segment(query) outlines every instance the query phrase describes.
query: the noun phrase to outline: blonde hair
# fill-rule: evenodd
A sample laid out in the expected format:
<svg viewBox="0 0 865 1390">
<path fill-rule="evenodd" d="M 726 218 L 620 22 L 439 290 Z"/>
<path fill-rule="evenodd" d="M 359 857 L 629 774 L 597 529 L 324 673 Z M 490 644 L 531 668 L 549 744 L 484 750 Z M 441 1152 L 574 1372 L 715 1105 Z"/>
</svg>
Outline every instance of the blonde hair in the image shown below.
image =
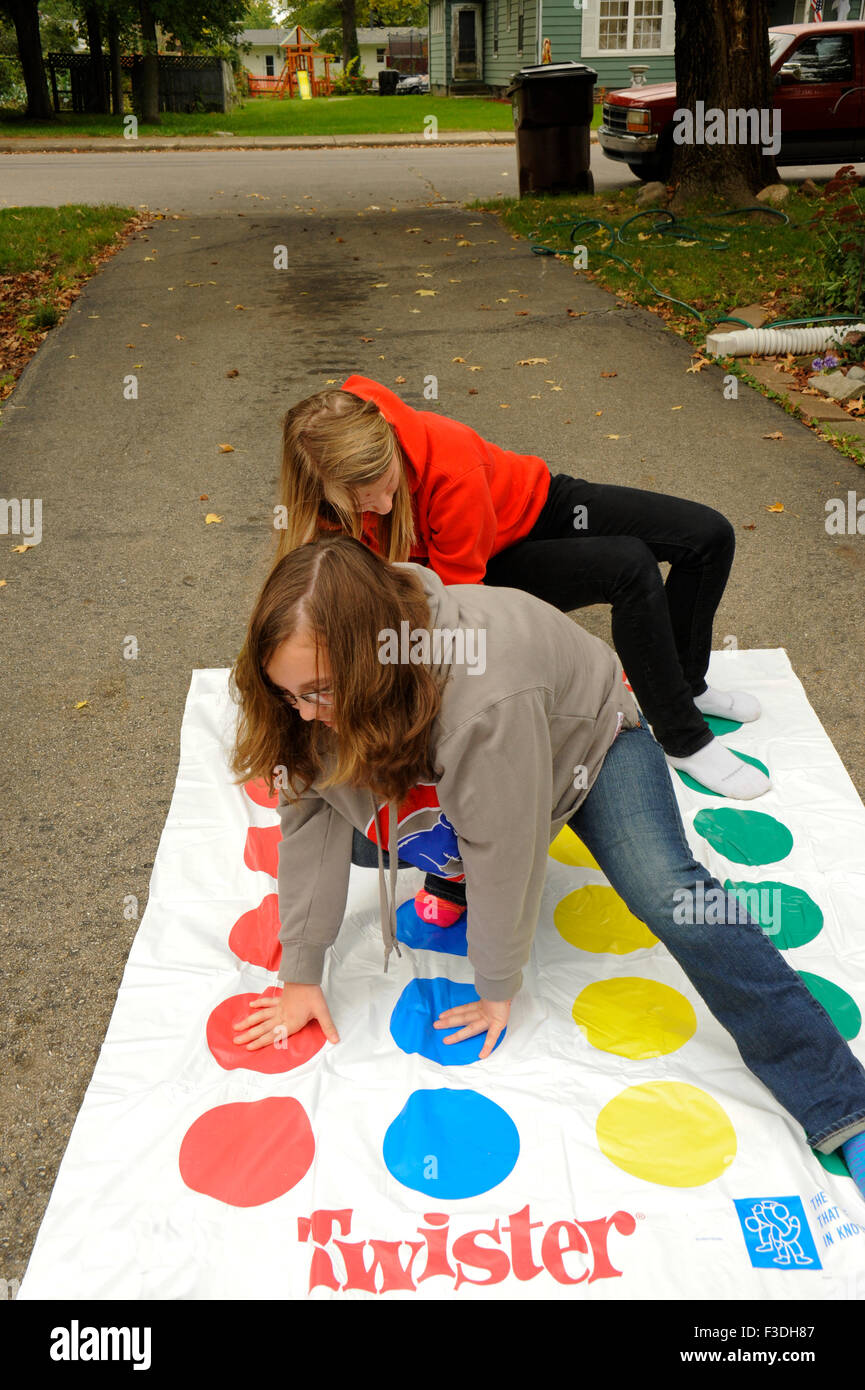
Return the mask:
<svg viewBox="0 0 865 1390">
<path fill-rule="evenodd" d="M 340 529 L 357 540 L 362 539 L 362 524 L 354 493 L 359 488 L 377 481 L 389 471 L 395 455 L 399 465 L 399 480 L 389 515 L 376 517 L 375 549 L 390 561 L 408 561 L 415 536 L 410 493 L 402 450 L 396 433 L 376 404 L 343 390 L 329 389 L 318 393 L 293 406 L 284 417 L 280 502 L 285 510 L 285 527 L 277 530 L 277 561 L 324 530 Z"/>
<path fill-rule="evenodd" d="M 436 779 L 430 746 L 432 724 L 439 712 L 444 679 L 422 664 L 381 662 L 379 634 L 384 630 L 400 631 L 400 621 L 408 620 L 412 629 L 430 627 L 430 613 L 423 585 L 411 570 L 394 567 L 360 543 L 335 533 L 301 546 L 279 560 L 267 579 L 250 618 L 246 641 L 231 673 L 231 691 L 240 708 L 231 769 L 239 782 L 262 777 L 273 792 L 277 768 L 285 768 L 286 795 L 293 800 L 315 780 L 323 787 L 343 783 L 366 787 L 385 798 L 401 801 L 413 785 Z M 334 727 L 329 729 L 321 720 L 302 720 L 264 670 L 281 644 L 302 633 L 313 638 L 316 673 L 327 667 L 321 662 L 322 649 L 329 663 Z"/>
</svg>

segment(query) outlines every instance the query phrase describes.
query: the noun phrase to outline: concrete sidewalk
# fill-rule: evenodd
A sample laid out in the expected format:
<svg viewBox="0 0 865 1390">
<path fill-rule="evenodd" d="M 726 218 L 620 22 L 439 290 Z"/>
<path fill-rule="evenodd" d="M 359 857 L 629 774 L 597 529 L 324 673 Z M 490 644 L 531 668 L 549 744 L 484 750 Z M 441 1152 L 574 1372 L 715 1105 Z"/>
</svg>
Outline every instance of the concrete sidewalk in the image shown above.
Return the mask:
<svg viewBox="0 0 865 1390">
<path fill-rule="evenodd" d="M 25 372 L 3 411 L 4 496 L 44 501 L 42 542 L 21 554 L 7 535 L 0 566 L 5 655 L 0 676 L 0 727 L 6 775 L 3 969 L 7 972 L 0 1099 L 5 1117 L 0 1275 L 21 1276 L 107 1026 L 126 957 L 147 899 L 150 871 L 174 786 L 182 712 L 192 669 L 231 666 L 272 556 L 282 414 L 296 401 L 357 371 L 384 382 L 416 407 L 451 414 L 503 446 L 544 457 L 553 471 L 695 498 L 725 512 L 735 527 L 739 552 L 715 626 L 715 646 L 784 647 L 861 795 L 865 790 L 865 730 L 861 710 L 865 539 L 826 535 L 825 501 L 862 487 L 862 471 L 754 391 L 727 400 L 720 367 L 689 374 L 690 348 L 647 312 L 623 305 L 561 261 L 535 256 L 493 216 L 462 208 L 418 205 L 405 211 L 309 216 L 290 210 L 161 219 L 99 270 Z M 582 625 L 608 638 L 608 608 L 580 612 Z"/>
<path fill-rule="evenodd" d="M 145 150 L 262 149 L 343 148 L 348 147 L 457 145 L 514 144 L 515 138 L 513 131 L 439 132 L 434 141 L 419 133 L 383 133 L 306 136 L 283 136 L 141 137 L 133 140 L 113 137 L 34 137 L 0 138 L 0 153 L 117 151 L 134 152 Z M 597 131 L 591 131 L 591 143 L 598 143 Z"/>
</svg>

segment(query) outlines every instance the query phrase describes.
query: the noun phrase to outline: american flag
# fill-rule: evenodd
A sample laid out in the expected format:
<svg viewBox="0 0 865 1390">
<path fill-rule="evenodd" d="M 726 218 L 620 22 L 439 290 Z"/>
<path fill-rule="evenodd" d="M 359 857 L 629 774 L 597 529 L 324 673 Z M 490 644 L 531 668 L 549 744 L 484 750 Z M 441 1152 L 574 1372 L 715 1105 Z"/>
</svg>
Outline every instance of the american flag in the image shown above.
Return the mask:
<svg viewBox="0 0 865 1390">
<path fill-rule="evenodd" d="M 815 22 L 823 22 L 823 0 L 810 0 L 811 11 Z"/>
</svg>

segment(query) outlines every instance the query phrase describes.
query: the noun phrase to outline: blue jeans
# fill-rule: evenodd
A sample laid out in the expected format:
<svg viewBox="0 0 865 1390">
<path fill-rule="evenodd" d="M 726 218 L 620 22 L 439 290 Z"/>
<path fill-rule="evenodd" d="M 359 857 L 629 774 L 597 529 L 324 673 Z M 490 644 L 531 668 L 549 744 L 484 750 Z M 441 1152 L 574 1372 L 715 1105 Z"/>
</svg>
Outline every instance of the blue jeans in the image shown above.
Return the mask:
<svg viewBox="0 0 865 1390">
<path fill-rule="evenodd" d="M 759 926 L 749 918 L 733 894 L 726 894 L 726 920 L 716 925 L 683 925 L 676 922 L 677 892 L 695 893 L 697 882 L 723 893 L 722 885 L 693 856 L 686 839 L 664 754 L 643 721 L 640 727 L 623 730 L 611 746 L 590 792 L 568 822 L 596 859 L 607 879 L 635 916 L 647 925 L 674 957 L 717 1020 L 731 1034 L 747 1066 L 804 1129 L 809 1144 L 827 1154 L 865 1127 L 865 1071 L 816 999 Z"/>
</svg>

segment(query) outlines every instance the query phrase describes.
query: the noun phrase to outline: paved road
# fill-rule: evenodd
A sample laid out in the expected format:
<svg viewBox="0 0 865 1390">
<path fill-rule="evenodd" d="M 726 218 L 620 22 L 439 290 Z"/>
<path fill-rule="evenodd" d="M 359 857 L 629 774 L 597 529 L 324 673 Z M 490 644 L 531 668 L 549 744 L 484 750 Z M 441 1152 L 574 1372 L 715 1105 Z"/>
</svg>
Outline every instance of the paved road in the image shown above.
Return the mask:
<svg viewBox="0 0 865 1390">
<path fill-rule="evenodd" d="M 0 153 L 0 206 L 53 205 L 69 202 L 110 202 L 192 214 L 232 213 L 258 203 L 272 212 L 274 203 L 292 207 L 305 194 L 319 212 L 360 211 L 372 204 L 384 208 L 518 195 L 514 145 L 436 146 L 431 142 L 410 147 L 158 151 L 141 149 L 112 153 Z M 606 158 L 595 144 L 591 156 L 596 189 L 614 188 L 637 183 L 625 165 Z M 827 177 L 828 168 L 800 167 L 782 170 L 783 178 Z"/>
</svg>

